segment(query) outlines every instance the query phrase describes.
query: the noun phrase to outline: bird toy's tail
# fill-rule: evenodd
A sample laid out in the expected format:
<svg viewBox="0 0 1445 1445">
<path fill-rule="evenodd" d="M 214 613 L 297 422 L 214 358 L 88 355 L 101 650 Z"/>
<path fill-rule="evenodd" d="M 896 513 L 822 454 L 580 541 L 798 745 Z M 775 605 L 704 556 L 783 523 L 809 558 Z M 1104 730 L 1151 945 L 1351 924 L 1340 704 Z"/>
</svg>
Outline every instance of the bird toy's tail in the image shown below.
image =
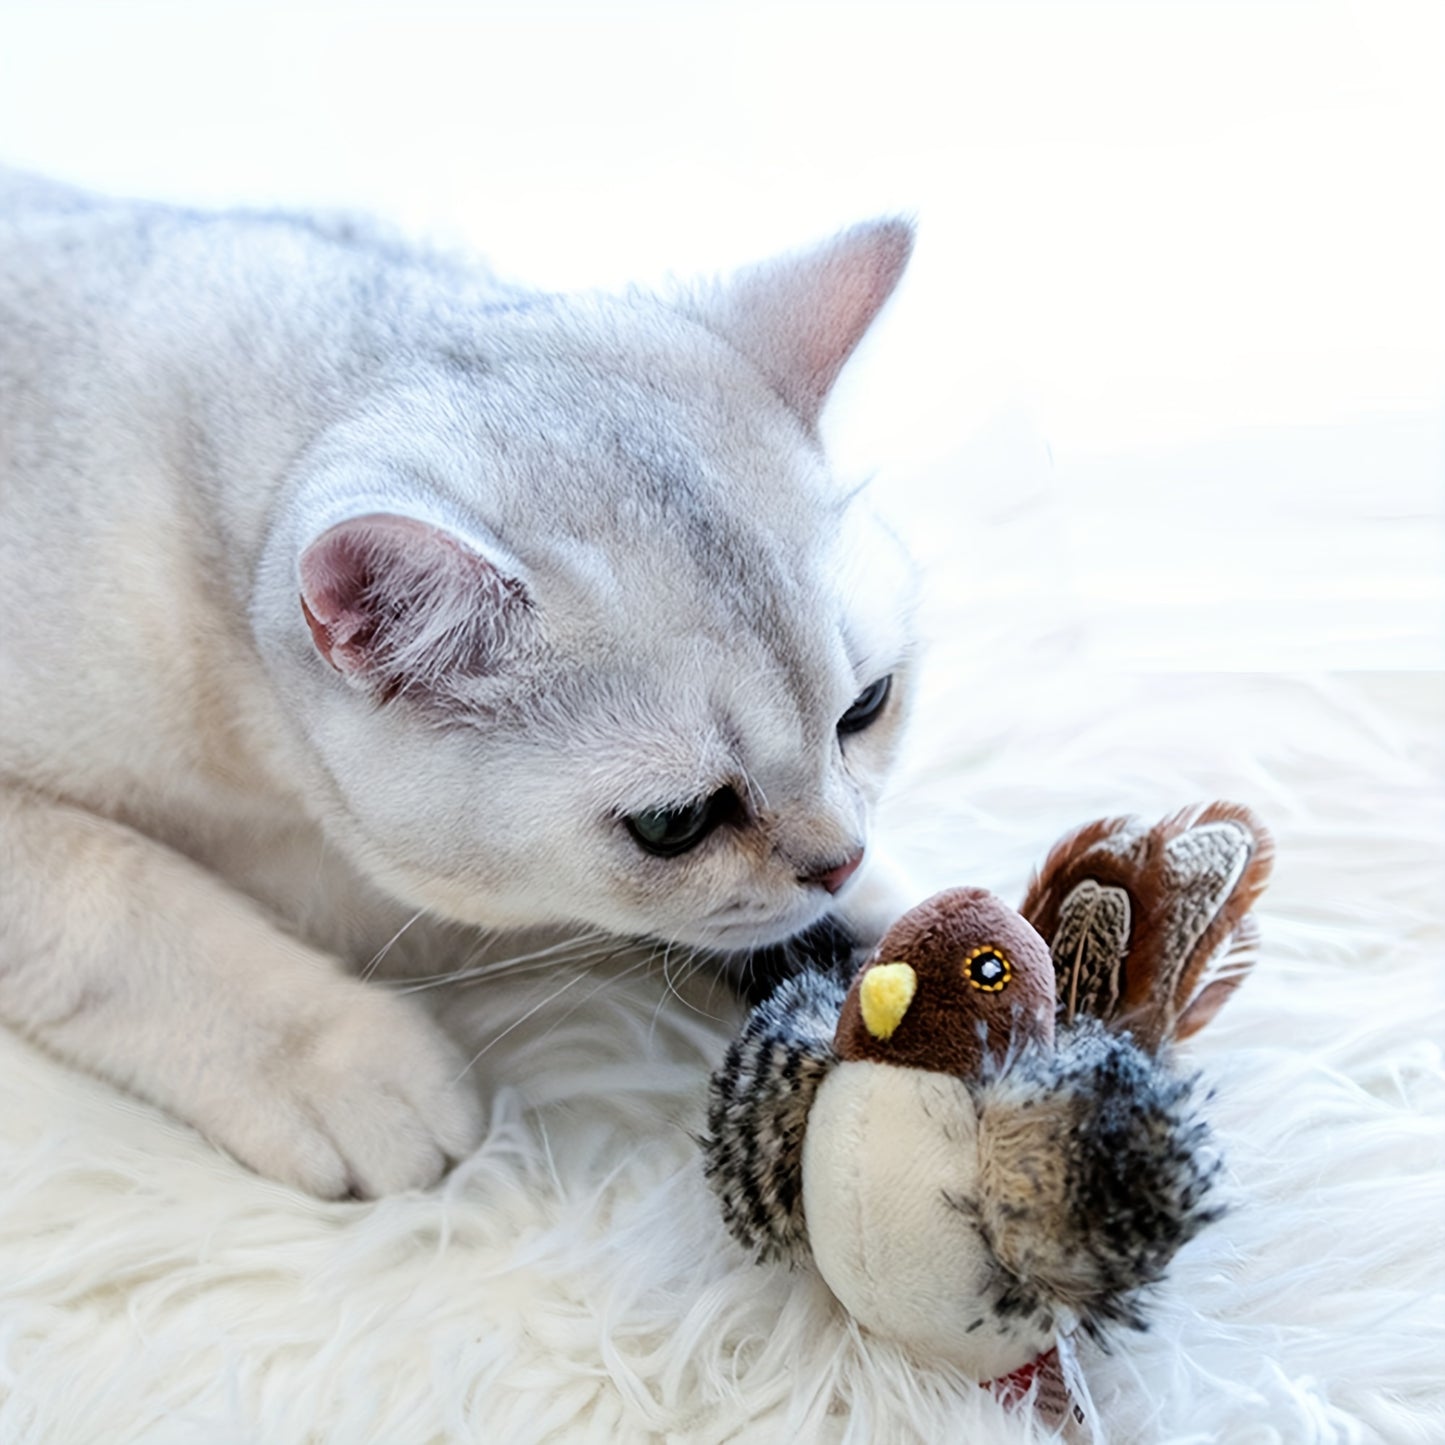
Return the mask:
<svg viewBox="0 0 1445 1445">
<path fill-rule="evenodd" d="M 1060 1023 L 1087 1015 L 1129 1032 L 1150 1052 L 1195 1032 L 1210 1020 L 1253 965 L 1258 934 L 1250 911 L 1269 880 L 1273 858 L 1273 838 L 1252 811 L 1241 805 L 1217 802 L 1186 809 L 1151 827 L 1132 816 L 1100 820 L 1075 831 L 1054 847 L 1030 886 L 1020 911 L 1050 944 L 1056 975 Z"/>
</svg>

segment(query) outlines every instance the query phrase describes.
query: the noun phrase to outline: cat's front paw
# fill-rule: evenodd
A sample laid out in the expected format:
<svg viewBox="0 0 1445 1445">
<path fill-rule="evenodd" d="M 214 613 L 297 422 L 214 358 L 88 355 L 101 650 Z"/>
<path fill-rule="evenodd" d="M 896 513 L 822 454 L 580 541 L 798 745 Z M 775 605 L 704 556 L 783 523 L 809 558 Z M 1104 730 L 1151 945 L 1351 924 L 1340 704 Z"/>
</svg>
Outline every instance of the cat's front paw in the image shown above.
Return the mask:
<svg viewBox="0 0 1445 1445">
<path fill-rule="evenodd" d="M 200 1123 L 212 1139 L 257 1172 L 325 1198 L 373 1198 L 434 1184 L 451 1164 L 472 1152 L 483 1138 L 483 1114 L 460 1052 L 424 1013 L 378 990 L 354 984 L 316 1018 L 297 1027 L 267 1051 L 266 1063 L 238 1096 Z"/>
</svg>

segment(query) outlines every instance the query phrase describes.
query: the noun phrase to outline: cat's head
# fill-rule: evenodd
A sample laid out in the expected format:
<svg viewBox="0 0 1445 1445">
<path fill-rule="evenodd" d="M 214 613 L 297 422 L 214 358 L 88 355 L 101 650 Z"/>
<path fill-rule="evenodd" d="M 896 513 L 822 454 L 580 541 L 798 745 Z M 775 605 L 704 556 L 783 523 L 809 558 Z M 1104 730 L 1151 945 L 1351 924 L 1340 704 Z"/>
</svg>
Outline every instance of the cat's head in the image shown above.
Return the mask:
<svg viewBox="0 0 1445 1445">
<path fill-rule="evenodd" d="M 826 469 L 815 426 L 831 384 L 904 269 L 912 234 L 903 223 L 859 227 L 818 252 L 749 270 L 727 285 L 682 299 L 537 297 L 433 320 L 431 345 L 313 453 L 294 503 L 290 546 L 272 558 L 261 632 L 321 768 L 331 833 L 379 882 L 404 898 L 459 920 L 500 927 L 564 923 L 735 950 L 771 943 L 810 925 L 830 907 L 867 847 L 870 816 L 894 753 L 909 693 L 911 571 L 898 541 Z"/>
</svg>

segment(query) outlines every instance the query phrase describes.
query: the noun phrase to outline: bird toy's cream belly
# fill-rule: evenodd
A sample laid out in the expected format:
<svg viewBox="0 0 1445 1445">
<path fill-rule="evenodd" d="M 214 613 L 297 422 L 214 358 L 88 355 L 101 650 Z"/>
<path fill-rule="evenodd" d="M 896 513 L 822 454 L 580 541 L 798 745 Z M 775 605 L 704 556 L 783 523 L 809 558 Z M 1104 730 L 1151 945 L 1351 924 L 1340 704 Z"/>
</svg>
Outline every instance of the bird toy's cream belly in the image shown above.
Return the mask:
<svg viewBox="0 0 1445 1445">
<path fill-rule="evenodd" d="M 952 1075 L 863 1061 L 841 1062 L 822 1083 L 810 1114 L 803 1159 L 804 1207 L 812 1251 L 823 1278 L 849 1312 L 872 1332 L 948 1360 L 983 1381 L 1005 1375 L 1034 1359 L 1054 1341 L 1022 1321 L 998 1318 L 991 1307 L 995 1266 L 968 1207 L 979 1184 L 978 1117 L 966 1086 Z"/>
</svg>

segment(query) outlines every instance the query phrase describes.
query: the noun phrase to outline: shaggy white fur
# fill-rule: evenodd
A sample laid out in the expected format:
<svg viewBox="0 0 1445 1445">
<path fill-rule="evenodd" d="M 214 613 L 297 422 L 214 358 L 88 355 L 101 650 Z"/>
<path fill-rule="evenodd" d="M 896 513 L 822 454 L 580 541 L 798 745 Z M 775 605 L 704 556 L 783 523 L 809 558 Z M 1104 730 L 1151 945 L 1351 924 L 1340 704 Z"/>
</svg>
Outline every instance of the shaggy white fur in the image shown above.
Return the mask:
<svg viewBox="0 0 1445 1445">
<path fill-rule="evenodd" d="M 666 959 L 647 973 L 605 956 L 592 964 L 526 964 L 436 999 L 477 1051 L 493 1104 L 488 1142 L 435 1192 L 364 1204 L 323 1204 L 251 1176 L 169 1119 L 0 1036 L 0 1441 L 28 1445 L 496 1441 L 1029 1441 L 1041 1433 L 965 1379 L 859 1335 L 815 1277 L 751 1265 L 725 1236 L 689 1133 L 701 1126 L 705 1082 L 739 1017 L 725 993 Z M 1260 968 L 1187 1053 L 1217 1091 L 1211 1112 L 1228 1153 L 1232 1213 L 1184 1250 L 1155 1306 L 1153 1330 L 1082 1358 L 1094 1403 L 1112 1441 L 1437 1442 L 1444 1438 L 1442 1266 L 1445 989 L 1440 911 L 1442 686 L 1434 674 L 1282 675 L 1119 671 L 1096 661 L 1113 634 L 1058 610 L 1058 575 L 1034 592 L 1024 550 L 1058 535 L 1061 513 L 1042 503 L 973 535 L 966 561 L 943 566 L 926 623 L 936 641 L 907 771 L 884 824 L 925 885 L 975 881 L 1017 899 L 1031 867 L 1065 828 L 1106 812 L 1160 813 L 1197 798 L 1239 797 L 1278 831 L 1279 865 L 1263 911 Z"/>
</svg>

